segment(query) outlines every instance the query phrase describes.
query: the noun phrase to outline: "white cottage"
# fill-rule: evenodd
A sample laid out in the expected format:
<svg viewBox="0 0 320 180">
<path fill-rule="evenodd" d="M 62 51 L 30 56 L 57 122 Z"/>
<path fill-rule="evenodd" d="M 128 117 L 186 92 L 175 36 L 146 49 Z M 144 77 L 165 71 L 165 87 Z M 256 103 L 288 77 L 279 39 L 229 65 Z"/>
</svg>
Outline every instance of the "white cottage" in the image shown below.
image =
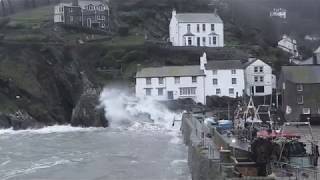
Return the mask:
<svg viewBox="0 0 320 180">
<path fill-rule="evenodd" d="M 248 62 L 244 64 L 245 66 L 245 76 L 246 86 L 245 90 L 247 95 L 258 96 L 263 96 L 272 94 L 272 90 L 277 87 L 276 86 L 276 79 L 275 75 L 272 74 L 272 70 L 271 66 L 270 66 L 261 60 L 259 59 L 250 58 Z"/>
<path fill-rule="evenodd" d="M 271 11 L 270 12 L 270 17 L 278 17 L 284 19 L 286 19 L 287 15 L 287 10 L 282 8 L 275 8 Z"/>
<path fill-rule="evenodd" d="M 245 89 L 244 72 L 243 65 L 240 60 L 228 60 L 212 61 L 208 61 L 205 52 L 201 58 L 200 56 L 200 68 L 204 71 L 206 75 L 205 82 L 205 90 L 206 96 L 214 96 L 212 95 L 221 96 L 226 96 L 235 98 L 243 95 L 244 87 Z"/>
<path fill-rule="evenodd" d="M 297 41 L 294 39 L 293 39 L 286 35 L 283 35 L 282 39 L 278 42 L 278 48 L 282 49 L 282 50 L 291 54 L 292 56 L 297 57 L 299 56 L 299 54 L 297 46 Z"/>
<path fill-rule="evenodd" d="M 205 104 L 205 93 L 204 91 L 205 75 L 203 70 L 201 70 L 199 65 L 195 65 L 193 66 L 170 66 L 156 67 L 144 68 L 138 71 L 136 75 L 136 96 L 141 98 L 146 97 L 151 97 L 157 100 L 169 100 L 185 98 L 192 98 L 196 102 L 200 103 Z"/>
<path fill-rule="evenodd" d="M 169 31 L 170 41 L 173 46 L 196 46 L 217 47 L 224 47 L 224 27 L 223 22 L 219 16 L 215 13 L 177 13 L 174 9 L 172 12 L 172 16 L 169 27 Z"/>
</svg>

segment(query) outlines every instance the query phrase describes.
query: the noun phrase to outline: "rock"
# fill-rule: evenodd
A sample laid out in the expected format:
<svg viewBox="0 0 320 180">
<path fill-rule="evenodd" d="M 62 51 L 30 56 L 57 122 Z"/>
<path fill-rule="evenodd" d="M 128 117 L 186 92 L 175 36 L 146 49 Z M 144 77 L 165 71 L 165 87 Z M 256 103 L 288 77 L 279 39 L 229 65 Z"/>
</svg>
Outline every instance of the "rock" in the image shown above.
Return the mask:
<svg viewBox="0 0 320 180">
<path fill-rule="evenodd" d="M 81 73 L 83 77 L 84 91 L 74 109 L 73 110 L 72 114 L 71 123 L 72 126 L 93 127 L 106 127 L 108 126 L 108 122 L 106 118 L 105 117 L 105 113 L 103 108 L 98 108 L 99 102 L 99 90 L 93 87 L 92 83 L 90 82 L 84 73 Z"/>
<path fill-rule="evenodd" d="M 15 130 L 28 129 L 28 128 L 32 129 L 36 129 L 40 128 L 44 126 L 44 124 L 39 122 L 32 117 L 27 113 L 19 110 L 13 114 L 8 114 L 0 113 L 0 128 L 12 128 Z"/>
</svg>

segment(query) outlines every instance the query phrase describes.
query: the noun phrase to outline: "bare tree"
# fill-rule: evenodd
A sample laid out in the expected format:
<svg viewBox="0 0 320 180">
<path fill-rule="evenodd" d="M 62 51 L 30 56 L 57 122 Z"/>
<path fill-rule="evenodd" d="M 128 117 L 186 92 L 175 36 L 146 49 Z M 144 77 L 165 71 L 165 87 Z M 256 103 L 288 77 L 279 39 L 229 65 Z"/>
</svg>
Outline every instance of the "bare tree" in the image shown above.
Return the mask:
<svg viewBox="0 0 320 180">
<path fill-rule="evenodd" d="M 6 9 L 5 5 L 4 0 L 0 0 L 1 2 L 2 12 L 2 16 L 6 16 Z"/>
<path fill-rule="evenodd" d="M 14 13 L 14 10 L 11 0 L 7 0 L 9 8 L 10 13 Z"/>
</svg>

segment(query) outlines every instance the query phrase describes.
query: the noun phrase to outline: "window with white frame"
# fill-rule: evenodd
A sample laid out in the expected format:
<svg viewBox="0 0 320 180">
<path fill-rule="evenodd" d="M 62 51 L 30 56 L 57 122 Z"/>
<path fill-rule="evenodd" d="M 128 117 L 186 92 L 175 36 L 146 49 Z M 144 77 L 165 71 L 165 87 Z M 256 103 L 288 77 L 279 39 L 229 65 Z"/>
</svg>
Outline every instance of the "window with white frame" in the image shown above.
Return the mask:
<svg viewBox="0 0 320 180">
<path fill-rule="evenodd" d="M 151 78 L 146 78 L 146 83 L 147 85 L 151 85 Z"/>
<path fill-rule="evenodd" d="M 192 45 L 192 41 L 191 37 L 188 37 L 188 46 L 191 46 Z"/>
<path fill-rule="evenodd" d="M 214 78 L 213 81 L 213 85 L 217 85 L 218 83 L 218 79 Z"/>
<path fill-rule="evenodd" d="M 258 72 L 258 67 L 256 65 L 254 68 L 254 72 Z"/>
<path fill-rule="evenodd" d="M 212 32 L 215 31 L 215 24 L 211 24 L 211 30 Z"/>
<path fill-rule="evenodd" d="M 298 84 L 297 87 L 297 91 L 301 92 L 302 90 L 303 92 L 303 85 L 302 84 Z"/>
<path fill-rule="evenodd" d="M 191 30 L 191 25 L 189 24 L 187 24 L 187 32 L 190 32 Z"/>
<path fill-rule="evenodd" d="M 297 96 L 297 103 L 299 104 L 303 104 L 304 103 L 304 99 L 302 95 L 298 95 L 300 96 Z"/>
<path fill-rule="evenodd" d="M 180 82 L 180 77 L 174 77 L 174 80 L 175 84 L 179 84 Z"/>
<path fill-rule="evenodd" d="M 232 78 L 232 84 L 237 84 L 237 79 L 236 78 Z"/>
<path fill-rule="evenodd" d="M 254 76 L 254 82 L 258 82 L 259 78 L 259 76 Z"/>
<path fill-rule="evenodd" d="M 204 46 L 206 46 L 206 37 L 202 37 L 203 45 Z"/>
<path fill-rule="evenodd" d="M 158 80 L 159 84 L 163 84 L 164 82 L 164 78 L 163 77 L 159 77 Z"/>
<path fill-rule="evenodd" d="M 264 82 L 264 76 L 260 76 L 259 80 L 260 78 L 260 82 Z"/>
<path fill-rule="evenodd" d="M 146 96 L 151 96 L 151 94 L 152 88 L 145 88 L 146 94 Z"/>
<path fill-rule="evenodd" d="M 200 24 L 197 24 L 197 31 L 199 34 L 200 30 Z"/>
<path fill-rule="evenodd" d="M 261 72 L 262 74 L 263 70 L 263 66 L 260 66 L 259 68 L 259 72 Z"/>
<path fill-rule="evenodd" d="M 164 88 L 158 88 L 158 96 L 163 96 L 164 92 L 163 94 Z"/>
<path fill-rule="evenodd" d="M 204 33 L 206 30 L 206 24 L 202 24 L 202 29 Z"/>
<path fill-rule="evenodd" d="M 192 83 L 196 83 L 197 81 L 197 76 L 192 76 Z"/>
<path fill-rule="evenodd" d="M 194 87 L 183 87 L 185 88 L 180 88 L 180 95 L 182 96 L 186 96 L 195 95 L 196 93 L 196 88 Z"/>
<path fill-rule="evenodd" d="M 234 88 L 229 88 L 229 94 L 232 95 L 234 94 Z"/>
<path fill-rule="evenodd" d="M 212 38 L 212 44 L 215 45 L 217 44 L 217 38 L 218 37 L 214 36 Z"/>
<path fill-rule="evenodd" d="M 236 74 L 236 69 L 232 69 L 231 72 L 231 74 Z"/>
<path fill-rule="evenodd" d="M 302 111 L 303 114 L 310 114 L 311 112 L 310 108 L 303 108 Z"/>
<path fill-rule="evenodd" d="M 212 70 L 213 75 L 217 75 L 217 70 Z"/>
<path fill-rule="evenodd" d="M 217 95 L 221 94 L 221 89 L 219 88 L 216 89 L 216 93 Z"/>
</svg>

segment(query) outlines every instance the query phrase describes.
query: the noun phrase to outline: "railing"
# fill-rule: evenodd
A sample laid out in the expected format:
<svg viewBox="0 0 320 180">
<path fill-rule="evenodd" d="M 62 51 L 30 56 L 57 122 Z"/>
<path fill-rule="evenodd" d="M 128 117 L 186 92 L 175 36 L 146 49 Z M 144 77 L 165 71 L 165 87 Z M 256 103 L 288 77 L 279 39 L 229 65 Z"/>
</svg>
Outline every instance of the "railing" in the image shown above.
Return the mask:
<svg viewBox="0 0 320 180">
<path fill-rule="evenodd" d="M 297 166 L 291 164 L 280 162 L 273 162 L 271 165 L 272 172 L 273 172 L 276 177 L 277 175 L 277 179 L 286 180 L 320 180 L 320 172 L 318 169 L 306 168 L 301 168 Z"/>
</svg>

